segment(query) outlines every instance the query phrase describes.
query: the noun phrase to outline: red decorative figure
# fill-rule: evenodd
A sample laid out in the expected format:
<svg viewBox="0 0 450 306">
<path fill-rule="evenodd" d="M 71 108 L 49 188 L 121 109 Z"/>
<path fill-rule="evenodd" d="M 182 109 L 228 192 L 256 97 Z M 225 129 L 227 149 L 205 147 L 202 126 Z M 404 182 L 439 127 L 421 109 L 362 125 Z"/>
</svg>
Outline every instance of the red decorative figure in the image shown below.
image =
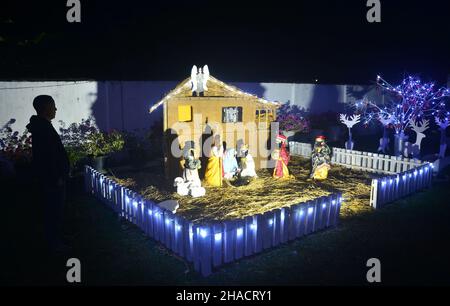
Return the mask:
<svg viewBox="0 0 450 306">
<path fill-rule="evenodd" d="M 290 157 L 289 153 L 286 148 L 287 138 L 283 135 L 278 135 L 276 139 L 277 143 L 281 144 L 279 148 L 279 149 L 274 150 L 272 154 L 272 158 L 276 161 L 276 164 L 274 169 L 273 176 L 275 178 L 289 178 L 289 171 L 287 167 L 288 163 L 289 163 Z"/>
</svg>

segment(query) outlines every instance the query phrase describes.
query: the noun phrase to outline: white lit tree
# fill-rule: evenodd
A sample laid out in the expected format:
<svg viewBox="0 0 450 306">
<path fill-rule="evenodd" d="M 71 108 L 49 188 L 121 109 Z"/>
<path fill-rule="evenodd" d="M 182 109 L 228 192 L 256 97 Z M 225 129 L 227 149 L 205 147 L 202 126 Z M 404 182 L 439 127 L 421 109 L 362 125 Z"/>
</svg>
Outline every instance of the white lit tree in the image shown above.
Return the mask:
<svg viewBox="0 0 450 306">
<path fill-rule="evenodd" d="M 422 123 L 425 118 L 430 118 L 436 116 L 440 118 L 448 117 L 449 113 L 446 108 L 446 102 L 450 96 L 450 89 L 443 87 L 436 89 L 434 82 L 424 83 L 417 77 L 410 76 L 404 79 L 400 85 L 393 86 L 377 75 L 377 84 L 385 94 L 381 102 L 377 103 L 373 102 L 366 98 L 355 102 L 356 114 L 361 114 L 362 124 L 368 124 L 372 119 L 386 118 L 390 118 L 390 124 L 395 130 L 395 155 L 400 156 L 405 148 L 405 129 L 409 127 L 411 121 Z"/>
</svg>

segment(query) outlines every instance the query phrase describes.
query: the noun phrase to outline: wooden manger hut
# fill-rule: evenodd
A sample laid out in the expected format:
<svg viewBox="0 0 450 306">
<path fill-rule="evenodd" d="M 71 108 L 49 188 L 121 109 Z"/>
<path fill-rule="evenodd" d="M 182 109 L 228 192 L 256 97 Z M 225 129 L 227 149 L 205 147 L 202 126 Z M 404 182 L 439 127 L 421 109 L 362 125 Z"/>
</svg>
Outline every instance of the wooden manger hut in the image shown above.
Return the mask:
<svg viewBox="0 0 450 306">
<path fill-rule="evenodd" d="M 246 144 L 255 161 L 255 168 L 267 167 L 270 151 L 274 146 L 276 135 L 278 131 L 272 122 L 276 120 L 276 110 L 280 104 L 276 102 L 272 102 L 245 92 L 233 86 L 227 84 L 209 75 L 203 75 L 203 84 L 198 83 L 197 91 L 193 86 L 201 72 L 193 73 L 190 78 L 184 80 L 157 103 L 151 107 L 150 112 L 163 105 L 164 153 L 165 174 L 167 179 L 172 179 L 181 175 L 180 161 L 182 157 L 182 151 L 188 146 L 194 145 L 195 152 L 202 162 L 200 173 L 201 179 L 207 160 L 214 136 L 219 135 L 226 144 L 226 148 L 235 148 L 239 150 L 241 145 Z"/>
</svg>

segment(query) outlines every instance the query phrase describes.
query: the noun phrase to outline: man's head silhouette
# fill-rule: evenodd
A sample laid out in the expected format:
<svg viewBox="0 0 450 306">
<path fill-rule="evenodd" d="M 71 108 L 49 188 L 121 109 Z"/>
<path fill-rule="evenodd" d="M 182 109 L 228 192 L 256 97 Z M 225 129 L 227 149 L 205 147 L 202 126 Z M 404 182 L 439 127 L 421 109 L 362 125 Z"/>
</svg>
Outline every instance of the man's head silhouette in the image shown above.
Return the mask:
<svg viewBox="0 0 450 306">
<path fill-rule="evenodd" d="M 36 97 L 35 97 L 33 101 L 33 106 L 37 112 L 38 116 L 42 117 L 50 121 L 55 118 L 57 108 L 56 108 L 54 99 L 51 96 L 47 95 L 40 95 Z"/>
</svg>

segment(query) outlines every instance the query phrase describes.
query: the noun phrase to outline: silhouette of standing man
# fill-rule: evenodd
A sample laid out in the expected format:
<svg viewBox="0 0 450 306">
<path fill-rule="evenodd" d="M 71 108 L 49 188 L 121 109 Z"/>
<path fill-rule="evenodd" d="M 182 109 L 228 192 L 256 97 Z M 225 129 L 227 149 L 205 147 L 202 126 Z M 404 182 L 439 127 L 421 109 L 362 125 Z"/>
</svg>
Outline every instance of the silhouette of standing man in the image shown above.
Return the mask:
<svg viewBox="0 0 450 306">
<path fill-rule="evenodd" d="M 51 120 L 55 118 L 57 108 L 52 97 L 48 95 L 38 95 L 33 101 L 33 106 L 38 114 L 30 117 L 30 123 L 26 126 L 32 135 L 32 164 L 35 177 L 42 201 L 44 213 L 44 231 L 50 252 L 59 251 L 63 248 L 62 238 L 64 205 L 66 188 L 66 181 L 69 175 L 70 166 L 68 157 L 60 138 L 58 134 L 52 125 Z"/>
</svg>

